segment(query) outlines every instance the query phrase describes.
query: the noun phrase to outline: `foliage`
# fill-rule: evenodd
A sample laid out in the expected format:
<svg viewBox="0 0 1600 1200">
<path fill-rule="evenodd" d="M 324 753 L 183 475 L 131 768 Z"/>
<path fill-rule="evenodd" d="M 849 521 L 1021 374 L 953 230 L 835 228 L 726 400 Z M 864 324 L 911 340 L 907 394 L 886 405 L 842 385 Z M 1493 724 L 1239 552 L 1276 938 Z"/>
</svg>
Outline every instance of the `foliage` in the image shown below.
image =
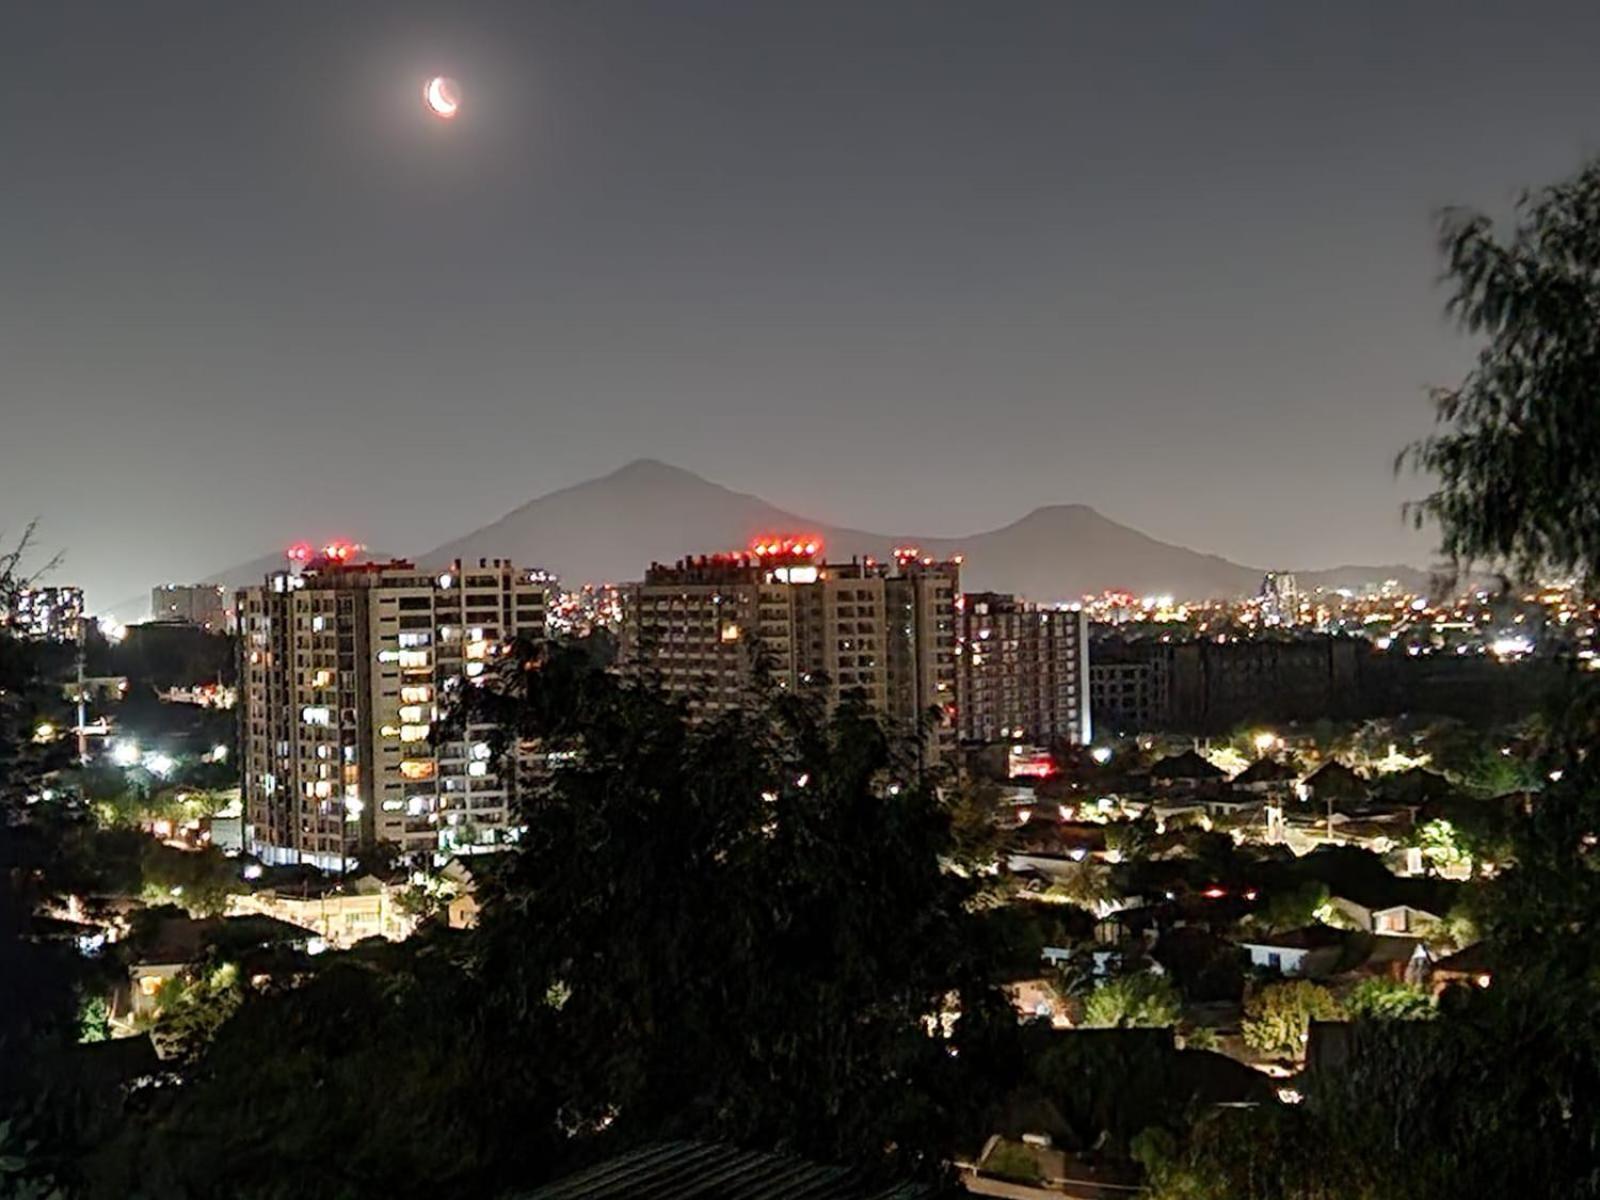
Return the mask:
<svg viewBox="0 0 1600 1200">
<path fill-rule="evenodd" d="M 1220 1037 L 1216 1029 L 1206 1026 L 1186 1026 L 1180 1034 L 1183 1048 L 1192 1050 L 1219 1051 L 1221 1044 Z"/>
<path fill-rule="evenodd" d="M 1328 905 L 1330 893 L 1328 886 L 1317 880 L 1303 880 L 1290 886 L 1269 891 L 1249 917 L 1249 924 L 1266 932 L 1281 932 L 1306 926 L 1319 919 L 1320 912 Z"/>
<path fill-rule="evenodd" d="M 491 999 L 458 948 L 424 937 L 371 954 L 328 954 L 316 975 L 296 990 L 250 994 L 188 1073 L 186 1086 L 161 1094 L 161 1103 L 131 1122 L 84 1165 L 86 1196 L 207 1195 L 294 1200 L 305 1197 L 503 1195 L 514 1185 L 539 1180 L 566 1160 L 556 1087 L 565 1067 L 549 1041 L 546 1009 L 534 1003 L 519 1015 Z M 314 1170 L 286 1169 L 285 1163 L 316 1165 Z"/>
<path fill-rule="evenodd" d="M 1001 1138 L 982 1161 L 982 1170 L 987 1174 L 1027 1183 L 1036 1183 L 1043 1177 L 1036 1157 L 1027 1146 Z"/>
<path fill-rule="evenodd" d="M 208 1045 L 220 1027 L 236 1012 L 244 998 L 237 964 L 223 963 L 205 966 L 165 981 L 158 990 L 156 998 L 157 1008 L 151 1031 L 152 1038 L 172 1056 L 193 1057 Z"/>
<path fill-rule="evenodd" d="M 63 1193 L 48 1176 L 41 1173 L 33 1161 L 35 1144 L 22 1139 L 11 1120 L 0 1120 L 0 1200 L 64 1200 Z"/>
<path fill-rule="evenodd" d="M 958 780 L 950 790 L 951 836 L 961 861 L 975 865 L 988 866 L 999 860 L 1006 838 L 999 827 L 998 818 L 1002 805 L 1000 790 L 994 782 L 967 775 Z"/>
<path fill-rule="evenodd" d="M 1100 905 L 1119 899 L 1120 890 L 1114 884 L 1110 869 L 1104 864 L 1090 858 L 1063 869 L 1052 881 L 1045 894 L 1050 897 L 1070 903 L 1091 912 L 1098 912 Z"/>
<path fill-rule="evenodd" d="M 0 1120 L 13 1111 L 50 1048 L 76 1040 L 77 985 L 85 967 L 82 958 L 58 943 L 40 943 L 28 937 L 28 925 L 49 887 L 48 875 L 55 861 L 56 806 L 41 800 L 51 774 L 70 762 L 70 738 L 36 742 L 33 731 L 44 721 L 64 728 L 71 720 L 57 684 L 66 664 L 60 647 L 21 639 L 0 625 L 0 1065 Z M 0 608 L 6 608 L 40 573 L 24 574 L 23 564 L 29 557 L 34 528 L 31 524 L 10 548 L 0 548 Z"/>
<path fill-rule="evenodd" d="M 1451 293 L 1446 309 L 1466 332 L 1483 339 L 1474 366 L 1457 386 L 1434 391 L 1439 431 L 1409 447 L 1400 462 L 1437 477 L 1437 487 L 1411 510 L 1417 521 L 1438 521 L 1444 550 L 1459 562 L 1484 561 L 1508 566 L 1531 578 L 1544 569 L 1572 570 L 1594 579 L 1600 572 L 1600 415 L 1593 401 L 1600 381 L 1600 164 L 1593 161 L 1571 179 L 1520 198 L 1514 229 L 1502 235 L 1487 215 L 1452 209 L 1441 220 L 1440 237 Z"/>
<path fill-rule="evenodd" d="M 106 1041 L 110 1036 L 110 1008 L 105 996 L 99 993 L 94 993 L 83 997 L 80 1001 L 78 1015 L 78 1041 L 85 1043 Z"/>
<path fill-rule="evenodd" d="M 1166 931 L 1153 948 L 1153 955 L 1187 1000 L 1199 1002 L 1240 1000 L 1243 990 L 1248 956 L 1231 937 L 1218 934 L 1200 926 L 1186 925 Z"/>
<path fill-rule="evenodd" d="M 1483 795 L 1495 796 L 1535 786 L 1541 781 L 1536 770 L 1525 755 L 1515 752 L 1508 744 L 1509 733 L 1502 731 L 1485 732 L 1457 722 L 1444 722 L 1429 731 L 1425 743 L 1434 766 L 1451 778 Z"/>
<path fill-rule="evenodd" d="M 533 794 L 502 898 L 491 897 L 480 920 L 484 973 L 538 996 L 558 981 L 571 992 L 557 1019 L 564 1043 L 594 1067 L 575 1081 L 571 1105 L 588 1122 L 620 1109 L 619 1125 L 651 1131 L 790 1145 L 826 1159 L 872 1160 L 890 1143 L 910 1165 L 934 1162 L 964 1102 L 959 1079 L 979 1062 L 928 1036 L 925 1022 L 955 1004 L 954 1044 L 984 1036 L 987 1023 L 1015 1020 L 990 978 L 984 918 L 971 907 L 980 885 L 940 866 L 953 852 L 950 814 L 929 783 L 916 777 L 909 748 L 891 741 L 871 713 L 850 704 L 828 714 L 816 700 L 773 693 L 750 696 L 746 708 L 696 727 L 687 724 L 680 708 L 652 689 L 570 669 L 560 661 L 514 677 L 486 699 L 514 698 L 501 726 L 569 739 L 578 755 Z"/>
<path fill-rule="evenodd" d="M 1346 997 L 1344 1003 L 1347 1012 L 1353 1017 L 1381 1020 L 1432 1020 L 1438 1013 L 1429 993 L 1417 984 L 1379 977 L 1362 980 Z"/>
<path fill-rule="evenodd" d="M 1166 975 L 1142 970 L 1105 981 L 1090 994 L 1084 1005 L 1084 1025 L 1098 1027 L 1171 1026 L 1176 1024 L 1181 1012 L 1181 999 L 1176 988 Z"/>
<path fill-rule="evenodd" d="M 244 893 L 247 889 L 240 876 L 238 862 L 215 847 L 207 847 L 199 851 L 182 850 L 146 838 L 141 848 L 140 867 L 146 899 L 153 903 L 178 903 L 194 917 L 220 916 L 226 911 L 229 895 Z"/>
<path fill-rule="evenodd" d="M 1263 986 L 1246 1000 L 1241 1032 L 1246 1045 L 1269 1057 L 1298 1058 L 1304 1053 L 1309 1023 L 1314 1020 L 1338 1020 L 1344 1016 L 1343 1009 L 1330 991 L 1322 985 L 1306 980 L 1291 980 Z"/>
<path fill-rule="evenodd" d="M 1105 831 L 1107 851 L 1115 852 L 1123 861 L 1138 862 L 1147 859 L 1155 847 L 1157 835 L 1155 818 L 1148 809 L 1135 820 L 1108 823 Z"/>
<path fill-rule="evenodd" d="M 1430 869 L 1435 871 L 1454 870 L 1469 867 L 1473 860 L 1464 838 L 1453 823 L 1447 819 L 1437 818 L 1419 825 L 1415 833 L 1416 842 L 1421 851 L 1423 859 Z"/>
<path fill-rule="evenodd" d="M 1073 947 L 1071 955 L 1057 960 L 1054 985 L 1061 994 L 1070 998 L 1085 999 L 1092 993 L 1098 984 L 1093 945 Z"/>
</svg>

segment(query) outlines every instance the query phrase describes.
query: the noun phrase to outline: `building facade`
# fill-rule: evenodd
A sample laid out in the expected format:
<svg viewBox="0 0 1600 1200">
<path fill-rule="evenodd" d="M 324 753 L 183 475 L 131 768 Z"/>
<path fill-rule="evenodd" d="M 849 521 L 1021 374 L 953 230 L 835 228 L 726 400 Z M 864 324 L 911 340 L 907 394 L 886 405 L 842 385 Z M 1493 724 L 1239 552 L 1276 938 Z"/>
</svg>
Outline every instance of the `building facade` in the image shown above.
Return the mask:
<svg viewBox="0 0 1600 1200">
<path fill-rule="evenodd" d="M 669 692 L 685 697 L 693 717 L 705 717 L 742 706 L 759 672 L 781 688 L 825 687 L 831 703 L 850 695 L 864 700 L 902 731 L 932 720 L 921 743 L 927 762 L 936 762 L 955 749 L 956 626 L 960 563 L 934 560 L 906 547 L 896 551 L 891 562 L 826 563 L 815 538 L 759 539 L 748 551 L 685 559 L 673 565 L 652 564 L 642 582 L 624 585 L 620 665 L 622 670 L 654 676 Z"/>
<path fill-rule="evenodd" d="M 224 632 L 232 628 L 232 615 L 229 608 L 227 590 L 222 584 L 165 584 L 152 589 L 151 598 L 152 619 L 158 621 L 174 621 L 186 623 L 214 632 Z"/>
<path fill-rule="evenodd" d="M 83 591 L 73 586 L 24 587 L 17 596 L 14 608 L 4 615 L 5 623 L 21 638 L 66 642 L 79 639 L 85 614 Z"/>
<path fill-rule="evenodd" d="M 354 867 L 356 847 L 383 840 L 419 857 L 489 848 L 514 838 L 514 773 L 493 760 L 486 728 L 468 726 L 451 740 L 430 740 L 455 691 L 483 676 L 505 644 L 515 637 L 543 644 L 549 577 L 494 559 L 432 573 L 405 561 L 358 563 L 331 552 L 239 593 L 239 720 L 247 847 L 268 862 L 303 862 L 338 871 Z"/>
<path fill-rule="evenodd" d="M 1118 733 L 1134 733 L 1163 727 L 1171 713 L 1168 664 L 1165 658 L 1103 660 L 1097 656 L 1088 669 L 1091 706 L 1101 729 Z"/>
<path fill-rule="evenodd" d="M 1036 607 L 1005 593 L 975 593 L 964 596 L 959 620 L 957 724 L 962 741 L 970 743 L 1021 742 L 1086 744 L 1092 739 L 1087 615 L 1080 610 Z"/>
</svg>

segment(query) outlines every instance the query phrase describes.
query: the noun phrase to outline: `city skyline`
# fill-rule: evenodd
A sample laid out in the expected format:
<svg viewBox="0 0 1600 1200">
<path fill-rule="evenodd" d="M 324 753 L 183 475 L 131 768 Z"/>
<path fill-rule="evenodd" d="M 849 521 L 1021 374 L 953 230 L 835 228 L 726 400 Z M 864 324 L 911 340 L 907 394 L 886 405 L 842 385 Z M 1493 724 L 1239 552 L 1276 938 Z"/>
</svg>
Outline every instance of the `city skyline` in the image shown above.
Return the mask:
<svg viewBox="0 0 1600 1200">
<path fill-rule="evenodd" d="M 1379 15 L 1229 5 L 1163 17 L 1017 4 L 997 18 L 952 6 L 676 6 L 615 20 L 601 11 L 391 4 L 225 11 L 175 3 L 153 13 L 108 9 L 88 23 L 39 7 L 9 17 L 0 90 L 14 119 L 0 133 L 12 181 L 0 244 L 0 385 L 11 424 L 0 452 L 7 529 L 40 515 L 40 547 L 67 553 L 52 582 L 83 584 L 94 607 L 209 574 L 310 532 L 340 532 L 397 553 L 442 543 L 529 500 L 649 455 L 841 526 L 951 535 L 997 527 L 1041 505 L 1083 503 L 1152 536 L 1250 564 L 1430 563 L 1432 539 L 1405 529 L 1398 506 L 1423 486 L 1391 475 L 1393 453 L 1431 425 L 1425 387 L 1459 379 L 1472 349 L 1441 318 L 1431 213 L 1450 203 L 1504 212 L 1520 185 L 1566 175 L 1586 154 L 1599 86 L 1586 60 L 1600 14 L 1575 4 L 1540 4 L 1537 14 L 1420 7 Z M 423 111 L 421 87 L 437 74 L 461 81 L 460 116 L 442 123 Z"/>
</svg>

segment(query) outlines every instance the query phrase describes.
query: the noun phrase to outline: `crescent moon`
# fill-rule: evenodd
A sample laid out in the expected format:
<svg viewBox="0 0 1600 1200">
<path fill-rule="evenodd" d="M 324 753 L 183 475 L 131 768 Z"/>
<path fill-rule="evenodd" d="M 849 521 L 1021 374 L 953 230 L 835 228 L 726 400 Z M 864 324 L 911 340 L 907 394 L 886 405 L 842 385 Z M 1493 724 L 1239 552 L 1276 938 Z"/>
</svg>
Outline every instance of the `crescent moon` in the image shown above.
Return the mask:
<svg viewBox="0 0 1600 1200">
<path fill-rule="evenodd" d="M 425 89 L 425 101 L 430 109 L 441 118 L 449 119 L 455 115 L 460 104 L 447 93 L 448 82 L 443 76 L 430 79 Z"/>
</svg>

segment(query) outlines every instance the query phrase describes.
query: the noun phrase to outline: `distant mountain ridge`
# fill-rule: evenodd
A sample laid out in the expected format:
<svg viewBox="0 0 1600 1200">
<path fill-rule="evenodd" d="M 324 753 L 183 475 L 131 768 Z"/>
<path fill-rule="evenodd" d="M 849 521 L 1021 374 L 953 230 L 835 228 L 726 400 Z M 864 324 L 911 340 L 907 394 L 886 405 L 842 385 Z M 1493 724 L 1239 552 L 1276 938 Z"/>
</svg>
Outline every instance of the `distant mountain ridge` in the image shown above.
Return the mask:
<svg viewBox="0 0 1600 1200">
<path fill-rule="evenodd" d="M 670 562 L 689 555 L 744 548 L 757 535 L 792 532 L 819 533 L 831 559 L 886 555 L 896 545 L 913 544 L 936 556 L 963 555 L 965 588 L 1013 592 L 1042 603 L 1072 601 L 1113 588 L 1141 595 L 1168 594 L 1191 599 L 1232 597 L 1255 593 L 1266 570 L 1161 541 L 1107 518 L 1086 504 L 1044 506 L 1001 528 L 960 537 L 872 532 L 815 521 L 715 483 L 685 469 L 651 459 L 639 459 L 603 476 L 540 496 L 484 526 L 412 557 L 434 567 L 456 559 L 498 557 L 555 572 L 569 585 L 637 580 L 652 561 Z M 1429 573 L 1410 566 L 1351 566 L 1295 572 L 1302 587 L 1359 587 L 1393 578 L 1412 591 L 1427 589 Z M 279 553 L 222 571 L 210 580 L 234 587 L 256 582 L 283 563 Z M 145 604 L 131 601 L 112 612 Z"/>
<path fill-rule="evenodd" d="M 639 459 L 612 473 L 532 500 L 488 525 L 439 546 L 421 556 L 429 564 L 494 555 L 551 569 L 570 582 L 610 582 L 638 578 L 651 561 L 672 561 L 687 555 L 742 548 L 756 535 L 787 532 L 820 533 L 830 558 L 872 555 L 882 558 L 896 545 L 913 544 L 936 556 L 963 555 L 966 588 L 1015 592 L 1040 602 L 1069 601 L 1110 589 L 1193 598 L 1229 597 L 1254 593 L 1266 570 L 1157 540 L 1080 504 L 1044 506 L 1001 528 L 960 537 L 873 532 L 816 521 L 779 508 L 757 496 L 736 492 L 684 469 L 651 459 Z M 1303 586 L 1359 586 L 1394 578 L 1407 587 L 1426 587 L 1428 573 L 1409 566 L 1351 566 L 1296 573 Z"/>
</svg>

